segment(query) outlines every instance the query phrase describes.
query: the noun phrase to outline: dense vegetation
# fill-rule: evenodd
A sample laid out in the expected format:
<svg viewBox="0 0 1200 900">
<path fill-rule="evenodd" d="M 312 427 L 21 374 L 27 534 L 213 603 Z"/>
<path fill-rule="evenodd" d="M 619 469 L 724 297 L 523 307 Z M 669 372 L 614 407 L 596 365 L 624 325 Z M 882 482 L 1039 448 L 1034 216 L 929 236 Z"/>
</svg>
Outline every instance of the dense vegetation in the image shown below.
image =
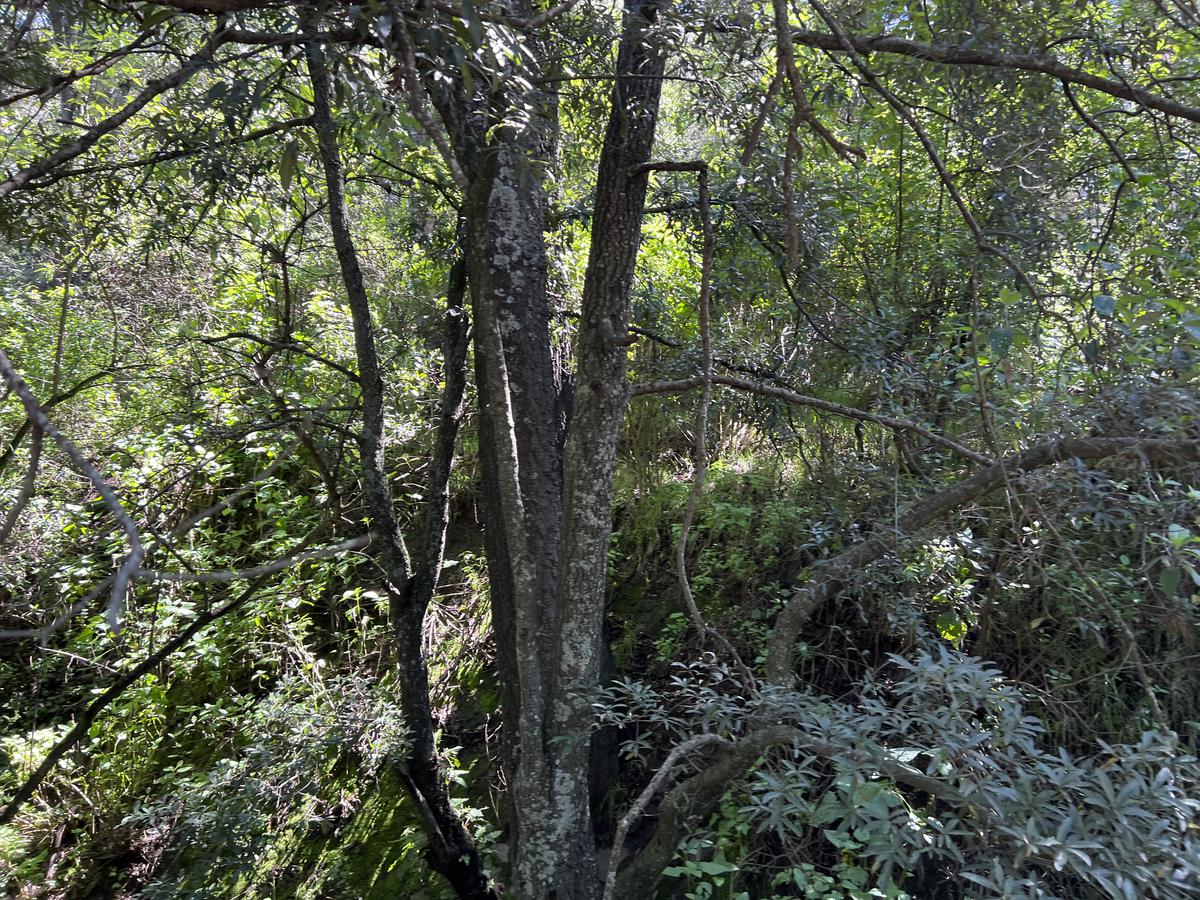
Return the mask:
<svg viewBox="0 0 1200 900">
<path fill-rule="evenodd" d="M 1184 898 L 1200 896 L 1200 303 L 1200 11 L 1188 0 L 1063 2 L 567 0 L 362 0 L 0 0 L 0 865 L 10 897 L 595 898 Z"/>
</svg>

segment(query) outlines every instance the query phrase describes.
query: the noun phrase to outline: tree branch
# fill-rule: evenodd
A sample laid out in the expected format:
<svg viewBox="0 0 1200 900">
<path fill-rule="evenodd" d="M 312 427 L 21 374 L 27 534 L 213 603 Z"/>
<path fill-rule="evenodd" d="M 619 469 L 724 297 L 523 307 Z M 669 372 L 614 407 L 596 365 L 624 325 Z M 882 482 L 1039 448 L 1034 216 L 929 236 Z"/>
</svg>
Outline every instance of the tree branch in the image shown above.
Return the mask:
<svg viewBox="0 0 1200 900">
<path fill-rule="evenodd" d="M 775 397 L 793 404 L 813 408 L 848 418 L 874 423 L 896 430 L 910 431 L 923 437 L 930 442 L 940 445 L 973 462 L 983 465 L 990 465 L 995 461 L 990 457 L 934 432 L 912 421 L 868 412 L 818 398 L 805 395 L 783 388 L 725 375 L 712 375 L 712 382 L 752 393 Z M 680 392 L 694 389 L 705 383 L 702 376 L 694 376 L 687 379 L 638 384 L 632 387 L 631 392 L 633 396 Z"/>
<path fill-rule="evenodd" d="M 202 49 L 187 59 L 181 67 L 171 74 L 150 82 L 123 108 L 90 128 L 81 136 L 62 145 L 47 157 L 19 171 L 0 183 L 0 201 L 16 192 L 31 189 L 35 180 L 49 174 L 63 164 L 85 153 L 104 136 L 114 131 L 130 119 L 157 97 L 182 85 L 198 72 L 212 63 L 216 51 L 223 42 L 223 32 L 219 29 L 208 37 Z"/>
<path fill-rule="evenodd" d="M 893 527 L 882 527 L 858 543 L 814 569 L 812 580 L 797 589 L 777 620 L 769 643 L 765 668 L 768 681 L 787 684 L 792 678 L 792 650 L 801 629 L 814 611 L 857 573 L 881 558 L 928 525 L 1003 485 L 1009 474 L 1025 472 L 1074 458 L 1096 460 L 1133 452 L 1166 461 L 1200 461 L 1200 442 L 1146 438 L 1065 438 L 1046 442 L 1007 456 L 995 463 L 910 506 Z"/>
<path fill-rule="evenodd" d="M 130 579 L 139 566 L 144 553 L 138 529 L 114 492 L 101 475 L 72 443 L 68 440 L 51 424 L 44 411 L 23 380 L 16 372 L 6 354 L 0 349 L 0 376 L 12 392 L 16 393 L 25 408 L 27 416 L 34 426 L 52 439 L 67 456 L 75 468 L 91 482 L 110 510 L 126 536 L 130 551 L 114 576 L 111 598 L 108 610 L 109 626 L 116 630 L 125 593 Z"/>
<path fill-rule="evenodd" d="M 117 370 L 111 369 L 104 369 L 83 379 L 65 391 L 54 395 L 41 404 L 41 408 L 45 412 L 73 397 L 96 384 L 102 379 L 113 374 Z M 8 446 L 0 456 L 0 475 L 7 468 L 25 437 L 34 428 L 32 420 L 27 417 L 9 442 Z"/>
<path fill-rule="evenodd" d="M 312 116 L 287 119 L 240 136 L 202 143 L 194 146 L 161 151 L 133 160 L 117 163 L 87 166 L 53 172 L 31 186 L 40 189 L 71 177 L 141 168 L 179 159 L 211 149 L 246 144 L 296 128 L 312 125 Z"/>
<path fill-rule="evenodd" d="M 941 64 L 1009 69 L 1044 74 L 1061 81 L 1092 89 L 1174 117 L 1200 122 L 1200 109 L 1131 85 L 1127 82 L 1095 75 L 1067 65 L 1051 55 L 1024 54 L 923 43 L 903 38 L 886 35 L 871 36 L 847 35 L 851 47 L 859 53 L 888 53 Z M 833 52 L 846 52 L 838 35 L 800 29 L 792 32 L 794 43 Z"/>
<path fill-rule="evenodd" d="M 83 597 L 42 627 L 31 629 L 10 629 L 0 630 L 0 640 L 11 640 L 35 637 L 44 643 L 47 638 L 61 629 L 73 618 L 98 598 L 112 584 L 115 574 L 105 578 Z M 286 458 L 281 456 L 267 468 L 219 502 L 190 516 L 170 530 L 167 537 L 178 538 L 185 534 L 201 522 L 227 509 L 259 483 L 269 477 Z M 166 542 L 164 538 L 159 538 L 146 545 L 143 559 L 147 558 Z"/>
<path fill-rule="evenodd" d="M 844 760 L 860 767 L 873 769 L 895 782 L 929 794 L 949 803 L 965 804 L 971 801 L 950 785 L 922 773 L 881 753 L 870 753 L 839 746 L 788 725 L 776 725 L 758 729 L 735 741 L 713 736 L 704 744 L 718 744 L 721 748 L 709 765 L 669 790 L 660 807 L 658 822 L 650 841 L 619 874 L 615 892 L 604 897 L 614 896 L 619 900 L 637 900 L 654 895 L 663 870 L 677 852 L 680 839 L 686 836 L 688 823 L 711 815 L 733 782 L 745 775 L 762 755 L 775 747 L 790 744 L 797 750 L 830 760 Z M 650 784 L 656 789 L 669 773 L 676 751 L 696 749 L 694 738 L 676 747 Z M 989 811 L 975 808 L 975 813 L 986 820 L 992 820 Z M 609 870 L 620 863 L 615 854 Z"/>
</svg>

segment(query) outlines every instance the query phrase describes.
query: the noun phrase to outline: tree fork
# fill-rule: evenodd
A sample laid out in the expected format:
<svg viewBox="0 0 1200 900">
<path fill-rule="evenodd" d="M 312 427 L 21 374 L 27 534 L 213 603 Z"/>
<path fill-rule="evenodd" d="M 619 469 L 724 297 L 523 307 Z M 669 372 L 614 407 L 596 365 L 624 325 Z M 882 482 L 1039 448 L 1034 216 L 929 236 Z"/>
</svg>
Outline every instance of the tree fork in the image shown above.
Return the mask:
<svg viewBox="0 0 1200 900">
<path fill-rule="evenodd" d="M 435 457 L 430 467 L 429 501 L 426 510 L 426 540 L 423 563 L 415 571 L 392 509 L 393 500 L 384 469 L 384 396 L 371 312 L 346 213 L 343 177 L 330 101 L 330 81 L 324 55 L 315 36 L 319 15 L 307 11 L 305 51 L 314 93 L 314 119 L 329 201 L 331 230 L 351 311 L 364 413 L 363 429 L 359 436 L 360 464 L 367 504 L 380 542 L 376 558 L 383 570 L 399 657 L 402 706 L 414 741 L 404 777 L 426 822 L 430 846 L 427 862 L 448 880 L 458 895 L 471 900 L 490 900 L 495 896 L 474 843 L 451 803 L 447 781 L 436 753 L 435 730 L 430 709 L 427 667 L 420 644 L 425 611 L 436 587 L 443 549 L 448 506 L 448 483 L 465 387 L 465 323 L 461 319 L 463 285 L 461 268 L 453 270 L 448 300 L 447 367 Z"/>
</svg>

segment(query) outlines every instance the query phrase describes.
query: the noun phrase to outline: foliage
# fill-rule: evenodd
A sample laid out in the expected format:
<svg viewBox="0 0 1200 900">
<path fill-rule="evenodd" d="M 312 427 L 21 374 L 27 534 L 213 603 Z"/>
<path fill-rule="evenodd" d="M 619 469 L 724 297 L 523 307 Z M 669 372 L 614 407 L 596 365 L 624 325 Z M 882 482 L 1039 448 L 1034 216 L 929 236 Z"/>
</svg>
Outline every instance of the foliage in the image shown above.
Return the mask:
<svg viewBox="0 0 1200 900">
<path fill-rule="evenodd" d="M 691 898 L 1191 897 L 1200 892 L 1200 671 L 1200 474 L 1194 456 L 1132 452 L 1007 473 L 1000 489 L 953 507 L 841 579 L 801 623 L 787 686 L 763 678 L 780 614 L 833 571 L 842 553 L 892 535 L 906 511 L 978 475 L 981 460 L 1071 436 L 1200 442 L 1200 279 L 1198 30 L 1194 10 L 1155 3 L 829 3 L 657 3 L 648 41 L 667 55 L 652 158 L 705 163 L 708 211 L 694 169 L 653 171 L 627 286 L 628 335 L 600 331 L 584 302 L 612 248 L 600 231 L 603 160 L 638 109 L 611 110 L 621 34 L 627 22 L 613 4 L 478 3 L 306 5 L 188 0 L 138 5 L 54 0 L 0 5 L 0 346 L 53 422 L 122 501 L 146 543 L 145 571 L 110 612 L 106 584 L 129 548 L 96 484 L 45 435 L 40 447 L 11 383 L 0 397 L 0 632 L 0 789 L 6 802 L 106 690 L 196 623 L 214 619 L 110 699 L 0 833 L 0 888 L 17 896 L 85 897 L 110 888 L 138 896 L 445 897 L 452 889 L 431 867 L 430 804 L 414 800 L 413 754 L 426 736 L 445 793 L 495 885 L 507 886 L 519 853 L 513 676 L 548 639 L 495 598 L 509 587 L 498 558 L 543 524 L 533 514 L 497 529 L 496 453 L 479 296 L 493 280 L 513 286 L 501 328 L 512 372 L 530 363 L 519 314 L 540 300 L 554 409 L 512 419 L 562 452 L 564 425 L 594 387 L 578 374 L 587 352 L 616 346 L 635 385 L 621 425 L 592 443 L 617 448 L 606 571 L 589 573 L 598 595 L 579 654 L 604 643 L 604 684 L 556 685 L 594 711 L 591 821 L 602 848 L 672 750 L 699 733 L 723 739 L 669 771 L 627 846 L 649 847 L 663 799 L 764 728 L 788 726 L 804 739 L 763 747 L 687 825 L 659 892 Z M 435 586 L 409 645 L 379 544 L 301 560 L 294 555 L 375 532 L 382 518 L 368 496 L 375 463 L 410 559 L 428 552 L 443 391 L 456 374 L 445 319 L 455 320 L 455 272 L 484 262 L 466 282 L 472 345 Z M 331 73 L 334 139 L 379 367 L 384 449 L 374 461 L 362 440 L 369 382 L 322 152 L 303 28 L 312 14 Z M 519 165 L 523 217 L 480 222 L 450 160 L 467 169 L 498 147 Z M 405 647 L 419 646 L 429 724 L 404 714 Z M 713 234 L 711 328 L 698 307 L 705 214 Z M 528 259 L 478 248 L 527 226 L 541 242 Z M 695 433 L 708 340 L 718 377 L 703 434 Z M 517 470 L 554 485 L 566 461 L 520 458 Z M 681 566 L 674 557 L 694 481 L 702 477 Z M 586 735 L 545 733 L 547 754 L 569 753 Z M 830 22 L 863 44 L 856 62 Z M 262 577 L 238 573 L 291 560 Z"/>
</svg>

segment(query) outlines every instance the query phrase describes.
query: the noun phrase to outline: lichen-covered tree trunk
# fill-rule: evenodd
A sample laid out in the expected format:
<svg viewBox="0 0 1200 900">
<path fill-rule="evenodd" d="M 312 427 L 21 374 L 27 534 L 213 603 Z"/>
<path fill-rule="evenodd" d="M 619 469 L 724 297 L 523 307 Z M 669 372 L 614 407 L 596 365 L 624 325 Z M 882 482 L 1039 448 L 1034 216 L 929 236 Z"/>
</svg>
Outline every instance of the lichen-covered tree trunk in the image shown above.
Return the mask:
<svg viewBox="0 0 1200 900">
<path fill-rule="evenodd" d="M 486 540 L 492 612 L 504 699 L 506 767 L 510 785 L 510 824 L 513 865 L 511 890 L 519 897 L 549 897 L 555 869 L 544 814 L 550 795 L 550 775 L 545 724 L 546 668 L 553 632 L 558 529 L 561 518 L 561 483 L 554 371 L 550 353 L 545 251 L 540 194 L 526 144 L 522 141 L 485 150 L 467 202 L 468 266 L 476 328 L 475 357 L 480 409 L 479 433 Z"/>
<path fill-rule="evenodd" d="M 557 656 L 548 713 L 549 731 L 556 741 L 552 809 L 561 849 L 570 863 L 571 897 L 599 896 L 601 880 L 595 867 L 589 800 L 589 754 L 595 692 L 601 678 L 601 640 L 605 610 L 605 581 L 611 525 L 613 467 L 628 396 L 626 373 L 629 310 L 648 176 L 640 167 L 650 159 L 657 120 L 665 55 L 650 30 L 657 16 L 660 0 L 630 0 L 617 63 L 618 78 L 612 96 L 610 117 L 598 172 L 590 252 L 577 337 L 573 407 L 564 460 L 564 511 L 558 591 Z"/>
<path fill-rule="evenodd" d="M 563 458 L 556 395 L 560 379 L 551 362 L 539 159 L 546 137 L 530 127 L 482 155 L 467 207 L 472 295 L 477 324 L 476 361 L 481 403 L 480 432 L 493 611 L 506 703 L 513 827 L 513 892 L 521 898 L 590 898 L 600 894 L 588 798 L 591 703 L 599 681 L 607 548 L 611 527 L 612 472 L 627 395 L 625 334 L 647 177 L 636 171 L 652 152 L 664 56 L 649 38 L 658 3 L 635 0 L 629 6 L 618 62 L 620 72 L 598 178 L 596 211 L 576 354 L 575 403 Z"/>
</svg>

